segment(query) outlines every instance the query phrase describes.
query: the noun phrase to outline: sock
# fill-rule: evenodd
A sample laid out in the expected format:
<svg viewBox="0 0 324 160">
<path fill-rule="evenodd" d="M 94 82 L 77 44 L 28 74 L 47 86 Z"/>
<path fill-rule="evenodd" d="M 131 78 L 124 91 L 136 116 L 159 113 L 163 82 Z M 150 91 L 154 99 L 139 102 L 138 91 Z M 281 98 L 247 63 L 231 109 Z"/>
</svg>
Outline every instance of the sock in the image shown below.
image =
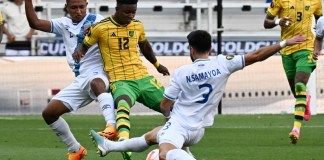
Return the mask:
<svg viewBox="0 0 324 160">
<path fill-rule="evenodd" d="M 306 104 L 307 104 L 306 93 L 306 85 L 303 83 L 299 82 L 295 84 L 296 100 L 295 104 L 294 123 L 294 129 L 300 130 L 302 123 L 305 112 Z"/>
<path fill-rule="evenodd" d="M 194 156 L 191 152 L 189 148 L 190 147 L 185 146 L 187 147 L 183 146 L 182 149 L 183 150 L 189 154 L 190 156 L 194 157 Z"/>
<path fill-rule="evenodd" d="M 105 119 L 106 123 L 115 127 L 116 127 L 116 121 L 115 116 L 114 103 L 113 98 L 111 94 L 112 93 L 102 93 L 97 97 L 100 107 L 102 111 L 102 113 Z"/>
<path fill-rule="evenodd" d="M 53 130 L 55 133 L 60 139 L 63 143 L 65 143 L 68 149 L 68 152 L 73 153 L 78 151 L 81 146 L 79 142 L 77 142 L 77 141 L 73 135 L 67 123 L 63 118 L 59 117 L 59 119 L 48 126 L 53 129 Z"/>
<path fill-rule="evenodd" d="M 117 116 L 116 118 L 117 122 L 116 127 L 117 125 L 118 135 L 120 137 L 122 137 L 126 139 L 129 139 L 130 125 L 129 115 L 130 113 L 130 107 L 126 101 L 124 100 L 120 100 L 117 107 Z"/>
<path fill-rule="evenodd" d="M 150 146 L 146 143 L 145 136 L 146 135 L 144 135 L 140 137 L 130 138 L 132 139 L 117 142 L 111 141 L 106 141 L 105 145 L 108 146 L 109 151 L 122 152 L 122 151 L 133 152 L 141 152 L 147 150 Z"/>
<path fill-rule="evenodd" d="M 197 160 L 188 154 L 188 153 L 181 149 L 173 149 L 168 151 L 166 156 L 166 160 Z"/>
</svg>

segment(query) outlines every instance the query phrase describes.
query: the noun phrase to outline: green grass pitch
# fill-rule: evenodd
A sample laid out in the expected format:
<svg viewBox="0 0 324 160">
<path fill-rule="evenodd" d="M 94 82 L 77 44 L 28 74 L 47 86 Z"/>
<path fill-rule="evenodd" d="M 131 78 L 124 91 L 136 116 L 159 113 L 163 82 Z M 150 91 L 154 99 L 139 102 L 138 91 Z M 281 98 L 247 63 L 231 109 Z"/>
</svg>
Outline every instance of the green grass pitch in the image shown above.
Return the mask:
<svg viewBox="0 0 324 160">
<path fill-rule="evenodd" d="M 309 122 L 305 122 L 302 127 L 301 138 L 297 145 L 290 144 L 288 140 L 288 134 L 291 129 L 293 122 L 293 115 L 216 115 L 214 126 L 207 128 L 205 135 L 201 142 L 190 149 L 198 160 L 299 160 L 321 160 L 324 156 L 324 115 L 319 115 L 313 116 Z M 47 126 L 40 115 L 32 116 L 0 116 L 0 160 L 60 160 L 65 159 L 67 150 L 65 146 Z M 98 115 L 93 115 L 89 116 L 85 115 L 66 115 L 64 117 L 78 140 L 88 151 L 88 156 L 84 159 L 89 160 L 101 160 L 105 159 L 114 160 L 118 160 L 122 159 L 120 153 L 111 153 L 104 158 L 100 157 L 96 154 L 96 150 L 88 135 L 90 129 L 101 130 L 105 124 L 102 116 Z M 158 125 L 162 125 L 164 120 L 162 116 L 131 116 L 132 127 L 131 136 L 139 136 Z M 144 160 L 148 152 L 157 146 L 153 146 L 148 150 L 141 153 L 133 153 L 133 160 Z"/>
</svg>

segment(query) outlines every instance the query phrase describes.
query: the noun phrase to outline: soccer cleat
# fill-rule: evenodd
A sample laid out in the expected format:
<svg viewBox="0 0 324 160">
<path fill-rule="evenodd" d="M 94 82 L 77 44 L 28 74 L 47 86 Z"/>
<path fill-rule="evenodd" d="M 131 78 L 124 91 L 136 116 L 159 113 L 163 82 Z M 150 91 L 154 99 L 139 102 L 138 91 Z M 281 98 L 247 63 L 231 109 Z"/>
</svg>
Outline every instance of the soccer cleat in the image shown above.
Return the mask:
<svg viewBox="0 0 324 160">
<path fill-rule="evenodd" d="M 307 92 L 306 96 L 307 100 L 305 111 L 304 118 L 305 121 L 309 121 L 311 117 L 310 105 L 311 95 Z"/>
<path fill-rule="evenodd" d="M 118 138 L 118 131 L 111 125 L 106 125 L 106 127 L 104 131 L 97 132 L 98 134 L 102 136 L 107 138 L 108 139 L 113 140 L 117 140 Z"/>
<path fill-rule="evenodd" d="M 101 156 L 99 157 L 103 157 L 106 156 L 109 152 L 107 147 L 105 147 L 105 142 L 106 140 L 108 141 L 110 140 L 105 139 L 106 138 L 100 135 L 96 132 L 93 130 L 91 130 L 89 135 L 95 145 L 96 145 L 97 149 L 97 153 Z"/>
<path fill-rule="evenodd" d="M 68 160 L 80 160 L 84 158 L 87 154 L 87 151 L 82 145 L 79 150 L 80 151 L 78 151 L 74 153 L 68 153 Z"/>
<path fill-rule="evenodd" d="M 297 130 L 293 129 L 289 134 L 289 137 L 290 141 L 292 144 L 296 144 L 299 139 L 300 134 L 299 133 Z"/>
<path fill-rule="evenodd" d="M 123 159 L 124 160 L 131 160 L 131 158 L 132 152 L 121 152 Z M 118 141 L 123 141 L 126 139 L 124 137 L 120 137 Z"/>
</svg>

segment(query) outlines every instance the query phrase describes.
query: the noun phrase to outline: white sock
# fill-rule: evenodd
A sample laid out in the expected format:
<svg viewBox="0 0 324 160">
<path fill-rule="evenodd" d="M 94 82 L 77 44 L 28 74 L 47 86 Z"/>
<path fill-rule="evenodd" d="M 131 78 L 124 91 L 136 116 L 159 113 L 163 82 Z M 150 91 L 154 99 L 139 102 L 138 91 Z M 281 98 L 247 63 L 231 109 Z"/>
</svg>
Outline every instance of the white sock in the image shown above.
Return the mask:
<svg viewBox="0 0 324 160">
<path fill-rule="evenodd" d="M 115 151 L 119 152 L 122 151 L 137 152 L 141 152 L 147 150 L 150 146 L 146 143 L 145 136 L 144 134 L 143 136 L 139 137 L 132 138 L 127 140 L 117 142 L 106 140 L 106 144 L 105 142 L 106 147 L 108 147 L 109 152 L 111 151 Z"/>
<path fill-rule="evenodd" d="M 102 93 L 97 97 L 101 110 L 107 124 L 114 125 L 112 126 L 116 127 L 115 110 L 114 107 L 114 103 L 113 98 L 111 94 L 112 93 Z"/>
<path fill-rule="evenodd" d="M 66 144 L 67 147 L 69 152 L 71 153 L 76 152 L 78 151 L 81 145 L 77 141 L 73 135 L 67 123 L 63 118 L 59 117 L 59 119 L 53 123 L 49 125 L 48 126 L 53 129 L 53 130 L 58 137 L 59 137 L 62 142 Z"/>
<path fill-rule="evenodd" d="M 194 157 L 194 156 L 191 152 L 189 148 L 190 147 L 184 147 L 183 145 L 182 150 L 183 150 L 189 154 L 190 156 Z"/>
<path fill-rule="evenodd" d="M 197 160 L 188 154 L 188 153 L 181 149 L 173 149 L 169 151 L 168 151 L 166 156 L 166 160 Z"/>
</svg>

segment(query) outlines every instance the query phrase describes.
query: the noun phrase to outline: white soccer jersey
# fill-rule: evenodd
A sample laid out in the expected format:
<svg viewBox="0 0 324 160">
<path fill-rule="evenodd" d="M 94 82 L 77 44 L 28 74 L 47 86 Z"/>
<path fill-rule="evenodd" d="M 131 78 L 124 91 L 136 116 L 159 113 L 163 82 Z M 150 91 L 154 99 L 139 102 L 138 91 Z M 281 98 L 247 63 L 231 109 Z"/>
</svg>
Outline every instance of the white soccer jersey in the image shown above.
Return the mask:
<svg viewBox="0 0 324 160">
<path fill-rule="evenodd" d="M 175 118 L 185 129 L 194 130 L 207 126 L 211 126 L 214 121 L 214 117 L 216 113 L 217 107 L 223 94 L 229 76 L 234 72 L 244 67 L 244 58 L 242 55 L 236 56 L 230 56 L 218 55 L 215 60 L 203 59 L 198 59 L 192 64 L 183 66 L 175 70 L 174 74 L 171 76 L 170 83 L 164 94 L 165 97 L 171 100 L 176 100 L 171 114 L 171 119 Z"/>
<path fill-rule="evenodd" d="M 316 25 L 316 37 L 321 38 L 323 38 L 324 36 L 324 17 L 323 16 L 319 18 Z"/>
<path fill-rule="evenodd" d="M 73 23 L 71 19 L 67 17 L 63 17 L 51 20 L 51 32 L 54 33 L 62 35 L 66 50 L 66 57 L 69 65 L 76 73 L 78 69 L 79 70 L 79 74 L 83 74 L 88 72 L 94 69 L 95 68 L 103 68 L 102 66 L 102 62 L 101 55 L 99 50 L 98 45 L 95 45 L 89 48 L 89 49 L 83 58 L 81 59 L 79 69 L 75 66 L 75 62 L 72 57 L 72 55 L 74 52 L 77 46 L 78 42 L 78 37 L 83 31 L 83 26 L 85 22 L 89 20 L 90 16 L 90 14 L 92 19 L 94 17 L 92 24 L 101 21 L 104 17 L 100 15 L 96 14 L 92 14 L 87 13 L 83 20 L 81 22 L 77 23 Z"/>
</svg>

